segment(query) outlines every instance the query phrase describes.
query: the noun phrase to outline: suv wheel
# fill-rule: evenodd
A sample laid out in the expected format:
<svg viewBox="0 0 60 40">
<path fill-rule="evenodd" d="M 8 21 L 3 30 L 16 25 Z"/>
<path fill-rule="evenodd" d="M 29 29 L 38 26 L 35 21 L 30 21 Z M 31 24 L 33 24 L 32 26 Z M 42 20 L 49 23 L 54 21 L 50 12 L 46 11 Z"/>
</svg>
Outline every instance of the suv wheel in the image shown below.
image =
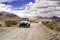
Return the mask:
<svg viewBox="0 0 60 40">
<path fill-rule="evenodd" d="M 30 25 L 29 23 L 27 27 L 30 27 Z"/>
<path fill-rule="evenodd" d="M 21 27 L 21 25 L 18 26 Z"/>
</svg>

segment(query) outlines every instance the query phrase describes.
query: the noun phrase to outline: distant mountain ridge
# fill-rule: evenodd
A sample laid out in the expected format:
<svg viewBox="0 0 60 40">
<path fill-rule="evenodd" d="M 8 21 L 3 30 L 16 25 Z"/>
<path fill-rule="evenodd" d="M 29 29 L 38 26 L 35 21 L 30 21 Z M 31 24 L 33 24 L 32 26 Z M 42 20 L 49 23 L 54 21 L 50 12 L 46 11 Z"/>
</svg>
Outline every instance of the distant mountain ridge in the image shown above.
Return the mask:
<svg viewBox="0 0 60 40">
<path fill-rule="evenodd" d="M 21 18 L 16 15 L 12 13 L 1 11 L 0 14 L 0 20 L 1 20 L 5 19 L 3 20 L 8 19 L 19 19 Z"/>
<path fill-rule="evenodd" d="M 60 19 L 60 17 L 54 16 L 50 17 L 46 17 L 38 16 L 32 16 L 29 18 L 36 19 Z"/>
</svg>

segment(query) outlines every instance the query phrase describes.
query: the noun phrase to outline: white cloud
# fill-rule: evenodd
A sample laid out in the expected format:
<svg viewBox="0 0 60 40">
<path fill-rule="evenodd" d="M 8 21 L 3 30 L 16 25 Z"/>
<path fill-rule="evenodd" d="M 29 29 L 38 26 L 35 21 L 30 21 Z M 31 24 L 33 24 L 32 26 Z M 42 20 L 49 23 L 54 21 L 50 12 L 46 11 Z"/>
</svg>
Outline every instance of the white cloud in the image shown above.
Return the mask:
<svg viewBox="0 0 60 40">
<path fill-rule="evenodd" d="M 59 7 L 57 3 L 58 3 L 58 1 L 49 1 L 49 0 L 47 1 L 47 0 L 36 0 L 35 3 L 32 3 L 30 2 L 29 4 L 28 3 L 24 10 L 22 10 L 22 12 L 20 11 L 18 13 L 20 13 L 21 15 L 18 16 L 21 16 L 22 15 L 23 16 L 26 15 L 26 16 L 33 16 L 33 15 L 47 16 L 50 17 L 50 16 L 54 16 L 55 15 L 55 16 L 59 16 L 60 14 L 59 12 L 60 12 L 60 6 Z M 17 14 L 17 11 L 16 14 Z M 25 14 L 23 15 L 23 14 Z M 27 14 L 27 15 L 26 15 Z"/>
<path fill-rule="evenodd" d="M 10 5 L 0 4 L 0 11 L 4 11 L 9 12 L 11 11 L 11 7 L 13 6 Z"/>
<path fill-rule="evenodd" d="M 35 14 L 37 14 L 37 15 L 39 14 L 44 16 L 53 16 L 54 14 L 60 14 L 59 12 L 56 12 L 56 11 L 60 11 L 60 6 L 58 7 L 58 4 L 57 3 L 58 3 L 58 1 L 49 1 L 49 0 L 47 1 L 47 0 L 36 0 L 36 2 L 32 6 L 30 6 L 29 10 L 30 10 L 30 13 L 33 13 L 33 14 L 35 13 Z M 55 15 L 55 16 L 58 16 L 58 15 Z M 55 12 L 56 12 L 56 13 Z M 44 14 L 44 15 L 43 15 Z"/>
<path fill-rule="evenodd" d="M 12 0 L 0 0 L 0 2 L 10 2 L 14 0 Z"/>
<path fill-rule="evenodd" d="M 60 2 L 56 1 L 46 0 L 36 0 L 35 3 L 30 2 L 30 3 L 26 5 L 28 6 L 24 6 L 19 8 L 19 9 L 23 9 L 25 7 L 25 9 L 23 10 L 14 10 L 10 9 L 13 7 L 10 5 L 0 4 L 0 8 L 1 10 L 0 11 L 4 11 L 11 12 L 17 15 L 22 17 L 25 16 L 31 16 L 35 15 L 46 16 L 50 16 L 48 17 L 56 15 L 54 16 L 60 16 L 60 6 L 57 4 Z M 17 9 L 17 8 L 16 7 L 16 9 Z"/>
</svg>

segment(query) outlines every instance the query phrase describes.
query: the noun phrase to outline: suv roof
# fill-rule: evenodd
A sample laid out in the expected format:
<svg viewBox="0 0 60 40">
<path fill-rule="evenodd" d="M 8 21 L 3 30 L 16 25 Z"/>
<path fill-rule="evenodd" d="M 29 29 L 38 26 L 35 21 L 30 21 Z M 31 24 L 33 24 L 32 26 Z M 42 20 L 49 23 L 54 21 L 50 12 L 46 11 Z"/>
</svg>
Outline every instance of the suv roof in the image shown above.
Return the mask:
<svg viewBox="0 0 60 40">
<path fill-rule="evenodd" d="M 21 21 L 29 21 L 29 19 L 27 18 L 21 18 Z"/>
</svg>

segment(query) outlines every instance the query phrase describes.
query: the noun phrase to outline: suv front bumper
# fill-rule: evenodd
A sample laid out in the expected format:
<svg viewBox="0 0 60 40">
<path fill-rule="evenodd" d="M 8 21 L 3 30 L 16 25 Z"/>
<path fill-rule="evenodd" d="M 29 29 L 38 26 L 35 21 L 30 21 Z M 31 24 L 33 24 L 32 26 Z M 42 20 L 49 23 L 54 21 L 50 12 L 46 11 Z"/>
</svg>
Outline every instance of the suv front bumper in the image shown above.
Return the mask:
<svg viewBox="0 0 60 40">
<path fill-rule="evenodd" d="M 20 23 L 19 27 L 23 27 L 27 28 L 30 27 L 30 24 L 26 23 Z"/>
</svg>

